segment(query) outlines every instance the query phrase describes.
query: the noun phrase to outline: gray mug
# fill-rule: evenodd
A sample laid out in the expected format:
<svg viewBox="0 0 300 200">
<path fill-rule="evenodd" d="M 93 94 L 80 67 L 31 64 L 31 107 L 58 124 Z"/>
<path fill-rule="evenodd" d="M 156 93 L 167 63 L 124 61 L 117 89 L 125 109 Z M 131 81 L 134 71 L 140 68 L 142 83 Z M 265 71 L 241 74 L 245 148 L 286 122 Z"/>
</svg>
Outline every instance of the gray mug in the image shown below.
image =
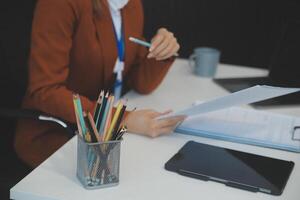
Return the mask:
<svg viewBox="0 0 300 200">
<path fill-rule="evenodd" d="M 219 63 L 220 57 L 220 51 L 216 49 L 208 47 L 200 47 L 195 49 L 194 48 L 194 53 L 191 55 L 189 60 L 190 66 L 192 66 L 194 69 L 194 73 L 197 75 L 204 77 L 214 77 L 216 72 L 218 63 Z"/>
</svg>

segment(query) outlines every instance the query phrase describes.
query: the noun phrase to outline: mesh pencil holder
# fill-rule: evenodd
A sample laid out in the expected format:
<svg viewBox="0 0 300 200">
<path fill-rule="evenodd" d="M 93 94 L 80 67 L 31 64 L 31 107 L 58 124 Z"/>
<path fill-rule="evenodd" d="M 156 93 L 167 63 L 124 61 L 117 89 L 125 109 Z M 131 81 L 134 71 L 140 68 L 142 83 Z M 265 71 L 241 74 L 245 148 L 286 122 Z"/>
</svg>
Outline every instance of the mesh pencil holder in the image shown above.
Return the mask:
<svg viewBox="0 0 300 200">
<path fill-rule="evenodd" d="M 77 176 L 79 180 L 86 189 L 95 189 L 114 186 L 119 184 L 120 151 L 121 140 L 112 141 L 96 143 L 88 143 L 78 136 L 77 155 Z"/>
</svg>

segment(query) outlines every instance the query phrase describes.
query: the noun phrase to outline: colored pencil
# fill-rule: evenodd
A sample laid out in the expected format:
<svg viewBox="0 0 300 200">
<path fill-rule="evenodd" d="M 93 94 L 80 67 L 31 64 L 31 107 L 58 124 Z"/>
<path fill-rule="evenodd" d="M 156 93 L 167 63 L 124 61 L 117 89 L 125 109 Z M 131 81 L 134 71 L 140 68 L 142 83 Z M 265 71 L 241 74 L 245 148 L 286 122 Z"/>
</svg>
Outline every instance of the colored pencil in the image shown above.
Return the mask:
<svg viewBox="0 0 300 200">
<path fill-rule="evenodd" d="M 93 117 L 95 122 L 96 122 L 97 118 L 97 115 L 100 109 L 104 95 L 104 91 L 102 90 L 99 95 L 98 100 L 97 100 L 95 109 Z"/>
<path fill-rule="evenodd" d="M 101 120 L 99 133 L 103 133 L 105 127 L 105 123 L 107 119 L 108 113 L 110 108 L 110 104 L 112 97 L 113 96 L 109 96 L 108 101 L 107 99 L 106 107 L 104 111 L 103 116 Z"/>
<path fill-rule="evenodd" d="M 93 132 L 97 140 L 97 142 L 101 142 L 102 140 L 101 136 L 100 135 L 97 130 L 97 129 L 93 120 L 93 118 L 91 114 L 92 113 L 88 113 L 87 115 L 90 123 L 93 130 Z"/>
<path fill-rule="evenodd" d="M 112 132 L 115 126 L 121 111 L 123 105 L 121 101 L 119 101 L 117 108 L 115 112 L 111 123 L 107 133 L 104 138 L 104 141 L 108 141 L 110 140 L 112 136 Z"/>
<path fill-rule="evenodd" d="M 102 121 L 103 116 L 106 106 L 108 98 L 108 94 L 109 96 L 108 92 L 107 92 L 102 102 L 101 107 L 101 108 L 98 114 L 97 121 L 95 122 L 98 132 L 100 132 L 101 121 Z"/>
<path fill-rule="evenodd" d="M 86 128 L 84 120 L 82 107 L 81 104 L 80 98 L 78 94 L 74 94 L 76 95 L 73 95 L 73 99 L 75 103 L 77 108 L 77 112 L 78 114 L 81 127 L 82 131 L 82 135 L 85 136 L 86 132 Z"/>
<path fill-rule="evenodd" d="M 126 105 L 123 105 L 121 110 L 120 113 L 119 117 L 118 118 L 115 126 L 113 130 L 112 136 L 112 140 L 115 140 L 117 136 L 119 128 L 123 119 L 124 114 L 126 109 Z"/>
<path fill-rule="evenodd" d="M 114 97 L 113 95 L 110 103 L 110 107 L 107 117 L 105 124 L 104 130 L 102 134 L 103 134 L 104 137 L 107 133 L 109 127 L 111 123 L 111 120 L 113 112 L 112 113 L 113 109 L 114 101 Z"/>
</svg>

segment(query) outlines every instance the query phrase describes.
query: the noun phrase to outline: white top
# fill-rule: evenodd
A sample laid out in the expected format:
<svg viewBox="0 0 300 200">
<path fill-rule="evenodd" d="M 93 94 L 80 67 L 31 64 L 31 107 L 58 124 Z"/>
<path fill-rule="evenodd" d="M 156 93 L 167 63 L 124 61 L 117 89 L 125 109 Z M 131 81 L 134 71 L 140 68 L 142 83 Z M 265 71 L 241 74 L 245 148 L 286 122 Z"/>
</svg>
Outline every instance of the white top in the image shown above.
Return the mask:
<svg viewBox="0 0 300 200">
<path fill-rule="evenodd" d="M 109 5 L 112 18 L 113 23 L 115 28 L 118 39 L 122 38 L 121 37 L 121 35 L 122 29 L 121 31 L 122 23 L 122 18 L 120 10 L 127 4 L 129 0 L 108 0 Z"/>
<path fill-rule="evenodd" d="M 300 192 L 299 188 L 300 182 L 300 159 L 299 154 L 254 146 L 174 133 L 154 139 L 129 133 L 124 136 L 121 146 L 120 177 L 120 184 L 114 187 L 95 190 L 85 190 L 76 177 L 76 138 L 72 139 L 10 190 L 10 197 L 15 200 L 81 200 L 85 199 L 92 200 L 113 200 L 117 199 L 124 200 L 182 200 L 186 199 L 193 200 L 233 200 L 237 199 L 248 200 L 299 200 Z M 163 165 L 189 140 L 256 154 L 287 160 L 295 161 L 295 167 L 282 195 L 278 197 L 261 193 L 253 193 L 229 187 L 219 183 L 209 181 L 207 182 L 182 176 L 165 170 Z M 160 112 L 171 108 L 175 110 L 182 109 L 196 100 L 204 101 L 211 98 L 228 94 L 226 90 L 214 83 L 211 79 L 203 78 L 193 75 L 192 70 L 189 66 L 187 61 L 178 59 L 170 69 L 166 77 L 157 89 L 149 95 L 141 95 L 132 91 L 125 96 L 128 100 L 128 111 L 136 107 L 140 109 L 145 108 L 154 108 Z M 220 64 L 218 69 L 217 77 L 223 78 L 249 76 L 268 75 L 266 70 Z M 300 116 L 300 106 L 292 106 L 290 107 L 266 108 L 273 112 L 283 113 L 291 115 Z"/>
</svg>

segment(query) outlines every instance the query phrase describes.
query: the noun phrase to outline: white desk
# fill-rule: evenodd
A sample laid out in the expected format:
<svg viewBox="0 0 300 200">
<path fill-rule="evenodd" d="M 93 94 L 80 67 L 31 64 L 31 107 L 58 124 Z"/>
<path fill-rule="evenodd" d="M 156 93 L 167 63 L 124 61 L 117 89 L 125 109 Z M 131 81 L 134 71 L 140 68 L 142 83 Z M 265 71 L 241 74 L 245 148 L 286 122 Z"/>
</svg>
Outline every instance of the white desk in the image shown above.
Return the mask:
<svg viewBox="0 0 300 200">
<path fill-rule="evenodd" d="M 118 186 L 110 188 L 89 191 L 84 189 L 80 184 L 75 175 L 76 169 L 76 137 L 71 140 L 31 173 L 15 186 L 11 190 L 11 198 L 17 200 L 74 200 L 95 199 L 108 200 L 113 199 L 132 200 L 136 199 L 141 200 L 156 200 L 160 199 L 164 200 L 173 199 L 171 200 L 193 199 L 214 200 L 218 199 L 227 200 L 239 199 L 248 200 L 267 200 L 271 199 L 286 200 L 300 200 L 300 155 L 295 153 L 288 152 L 216 140 L 211 139 L 178 134 L 175 133 L 168 136 L 152 139 L 132 134 L 127 134 L 124 138 L 121 149 L 121 159 L 120 182 Z M 224 186 L 226 185 L 213 182 L 206 182 L 181 176 L 164 170 L 164 165 L 167 160 L 177 152 L 184 143 L 190 140 L 194 140 L 200 142 L 282 159 L 295 161 L 295 167 L 282 196 L 277 197 L 261 193 L 254 193 Z M 183 108 L 196 100 L 206 100 L 210 98 L 227 94 L 228 92 L 212 82 L 210 79 L 204 79 L 193 75 L 190 68 L 185 60 L 177 60 L 164 81 L 156 91 L 150 95 L 146 96 L 142 96 L 132 92 L 127 95 L 131 107 L 143 108 L 147 107 L 151 108 L 155 107 L 160 110 L 171 108 L 176 110 Z M 221 64 L 218 69 L 217 77 L 231 77 L 265 75 L 268 73 L 264 70 L 245 68 L 240 68 Z M 286 107 L 282 108 L 271 109 L 270 111 L 300 116 L 300 107 Z"/>
</svg>

